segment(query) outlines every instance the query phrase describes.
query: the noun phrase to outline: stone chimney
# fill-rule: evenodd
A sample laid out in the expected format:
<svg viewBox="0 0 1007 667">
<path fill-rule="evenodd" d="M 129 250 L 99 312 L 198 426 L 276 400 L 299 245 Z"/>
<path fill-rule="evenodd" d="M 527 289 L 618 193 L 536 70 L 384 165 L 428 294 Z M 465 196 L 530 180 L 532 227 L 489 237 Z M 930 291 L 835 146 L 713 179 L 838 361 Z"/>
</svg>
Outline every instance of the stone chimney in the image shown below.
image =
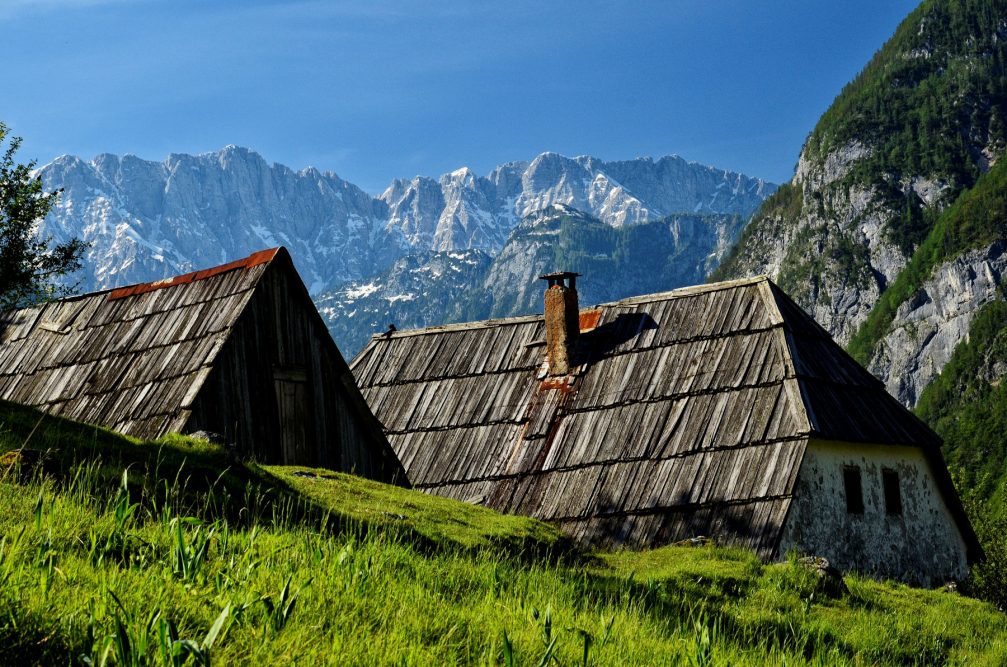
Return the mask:
<svg viewBox="0 0 1007 667">
<path fill-rule="evenodd" d="M 577 273 L 559 272 L 539 276 L 548 283 L 544 296 L 544 315 L 546 334 L 547 357 L 549 366 L 549 374 L 555 376 L 568 374 L 574 358 L 575 347 L 579 333 L 579 308 L 576 284 Z"/>
</svg>

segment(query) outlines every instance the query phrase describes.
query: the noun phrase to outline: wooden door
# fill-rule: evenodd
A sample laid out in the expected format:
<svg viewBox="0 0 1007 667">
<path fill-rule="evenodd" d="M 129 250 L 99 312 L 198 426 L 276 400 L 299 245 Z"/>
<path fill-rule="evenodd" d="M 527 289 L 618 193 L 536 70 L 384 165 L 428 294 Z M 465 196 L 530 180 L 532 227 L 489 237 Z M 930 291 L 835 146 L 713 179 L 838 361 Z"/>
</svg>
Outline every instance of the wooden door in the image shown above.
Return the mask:
<svg viewBox="0 0 1007 667">
<path fill-rule="evenodd" d="M 309 442 L 311 431 L 311 398 L 305 370 L 297 367 L 276 367 L 273 372 L 278 411 L 280 434 L 280 457 L 282 463 L 309 465 L 313 463 Z"/>
</svg>

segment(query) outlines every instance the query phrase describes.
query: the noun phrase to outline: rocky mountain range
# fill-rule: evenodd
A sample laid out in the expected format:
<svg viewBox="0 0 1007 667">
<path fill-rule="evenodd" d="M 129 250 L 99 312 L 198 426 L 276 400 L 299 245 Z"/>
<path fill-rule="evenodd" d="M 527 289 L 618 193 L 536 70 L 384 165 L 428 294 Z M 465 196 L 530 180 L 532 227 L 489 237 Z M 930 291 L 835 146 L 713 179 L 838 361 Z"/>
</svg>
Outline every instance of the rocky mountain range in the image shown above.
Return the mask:
<svg viewBox="0 0 1007 667">
<path fill-rule="evenodd" d="M 696 164 L 671 155 L 655 161 L 648 158 L 608 163 L 589 156 L 570 158 L 554 153 L 543 153 L 530 162 L 511 162 L 495 168 L 485 179 L 465 167 L 435 180 L 427 177 L 394 181 L 379 198 L 389 206 L 389 225 L 401 230 L 412 246 L 439 251 L 478 248 L 494 252 L 502 248 L 509 234 L 519 221 L 556 203 L 572 207 L 615 227 L 647 222 L 680 212 L 750 214 L 776 187 L 757 179 Z"/>
<path fill-rule="evenodd" d="M 409 255 L 397 261 L 390 269 L 366 280 L 353 281 L 315 298 L 335 338 L 349 351 L 361 348 L 372 333 L 383 330 L 390 323 L 409 328 L 541 312 L 543 283 L 537 277 L 560 267 L 583 274 L 577 285 L 581 304 L 586 306 L 702 282 L 734 242 L 746 219 L 738 214 L 677 213 L 661 219 L 615 227 L 570 206 L 555 204 L 525 217 L 510 234 L 503 248 L 493 256 L 484 250 L 434 251 Z"/>
<path fill-rule="evenodd" d="M 367 275 L 374 266 L 386 267 L 408 248 L 403 237 L 388 227 L 387 205 L 337 177 L 311 168 L 296 172 L 281 165 L 269 165 L 260 155 L 242 148 L 228 147 L 218 152 L 193 156 L 174 154 L 162 162 L 145 161 L 133 156 L 100 155 L 88 162 L 65 155 L 39 170 L 46 187 L 63 189 L 58 206 L 45 220 L 42 231 L 59 239 L 75 235 L 92 244 L 86 255 L 82 289 L 88 291 L 153 280 L 236 259 L 268 246 L 287 245 L 312 293 L 337 281 Z"/>
<path fill-rule="evenodd" d="M 675 156 L 608 162 L 585 156 L 572 158 L 545 152 L 529 162 L 507 162 L 482 178 L 466 167 L 440 177 L 395 181 L 376 197 L 333 174 L 310 168 L 297 171 L 269 162 L 251 150 L 230 146 L 219 151 L 197 155 L 173 154 L 161 163 L 104 153 L 89 161 L 64 155 L 38 170 L 47 188 L 64 190 L 57 207 L 43 223 L 42 231 L 60 241 L 76 235 L 91 243 L 80 279 L 84 291 L 158 279 L 245 256 L 264 247 L 287 245 L 304 280 L 330 317 L 337 340 L 351 355 L 373 331 L 371 320 L 348 318 L 357 299 L 388 293 L 387 301 L 360 306 L 382 321 L 394 317 L 400 327 L 437 323 L 484 312 L 478 308 L 457 305 L 458 293 L 441 293 L 453 275 L 468 276 L 468 286 L 482 283 L 469 274 L 491 269 L 535 282 L 511 238 L 523 222 L 558 204 L 578 213 L 568 219 L 612 231 L 650 225 L 676 215 L 690 214 L 667 228 L 678 263 L 690 269 L 665 272 L 664 289 L 702 280 L 732 243 L 740 224 L 777 186 L 762 180 L 685 161 Z M 534 307 L 521 297 L 522 306 L 504 307 L 505 291 L 518 284 L 498 282 L 493 292 L 491 312 L 510 314 Z M 422 314 L 410 315 L 405 300 L 391 298 L 408 293 L 423 297 Z M 595 247 L 594 254 L 614 253 L 615 247 Z M 411 270 L 408 286 L 398 283 Z"/>
</svg>

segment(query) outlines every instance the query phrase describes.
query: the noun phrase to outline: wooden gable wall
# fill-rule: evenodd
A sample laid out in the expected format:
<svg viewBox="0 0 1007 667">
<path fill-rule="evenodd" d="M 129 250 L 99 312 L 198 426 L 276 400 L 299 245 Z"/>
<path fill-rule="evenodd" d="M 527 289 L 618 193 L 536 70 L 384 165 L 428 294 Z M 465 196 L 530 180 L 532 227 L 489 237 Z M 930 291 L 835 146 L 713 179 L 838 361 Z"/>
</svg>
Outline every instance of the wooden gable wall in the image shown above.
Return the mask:
<svg viewBox="0 0 1007 667">
<path fill-rule="evenodd" d="M 219 433 L 236 445 L 239 451 L 265 463 L 293 463 L 345 471 L 384 481 L 404 480 L 399 463 L 353 381 L 352 376 L 285 252 L 272 261 L 217 357 L 213 369 L 195 400 L 187 430 L 201 429 Z"/>
</svg>

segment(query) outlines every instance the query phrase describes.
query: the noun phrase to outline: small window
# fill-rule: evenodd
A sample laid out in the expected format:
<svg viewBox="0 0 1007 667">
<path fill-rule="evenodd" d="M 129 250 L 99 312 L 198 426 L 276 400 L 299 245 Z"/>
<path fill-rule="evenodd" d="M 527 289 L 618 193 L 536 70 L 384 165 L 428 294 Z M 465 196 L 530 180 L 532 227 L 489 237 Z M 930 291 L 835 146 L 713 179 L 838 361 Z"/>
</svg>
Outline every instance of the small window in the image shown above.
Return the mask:
<svg viewBox="0 0 1007 667">
<path fill-rule="evenodd" d="M 882 473 L 883 486 L 886 510 L 886 514 L 890 516 L 900 516 L 902 513 L 902 508 L 901 495 L 898 475 L 895 470 L 885 469 Z"/>
<path fill-rule="evenodd" d="M 856 467 L 846 467 L 843 474 L 844 486 L 846 498 L 847 511 L 851 514 L 864 514 L 864 507 L 860 469 Z"/>
</svg>

